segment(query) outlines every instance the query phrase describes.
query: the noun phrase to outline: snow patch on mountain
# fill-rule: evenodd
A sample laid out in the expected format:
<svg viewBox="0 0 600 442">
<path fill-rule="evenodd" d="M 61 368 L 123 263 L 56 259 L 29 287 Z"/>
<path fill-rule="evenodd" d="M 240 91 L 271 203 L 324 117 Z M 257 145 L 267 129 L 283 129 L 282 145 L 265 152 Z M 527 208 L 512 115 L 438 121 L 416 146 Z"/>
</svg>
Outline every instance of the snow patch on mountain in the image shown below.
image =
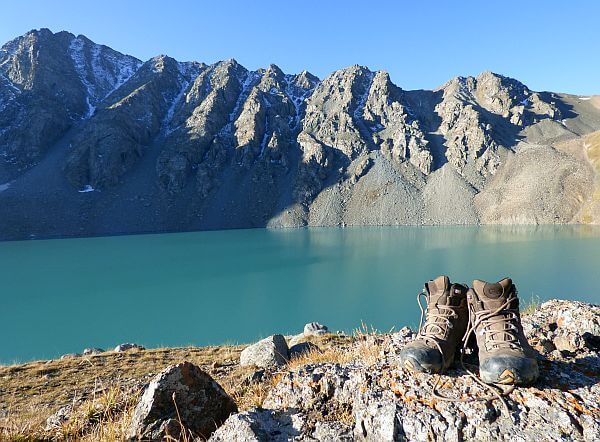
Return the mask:
<svg viewBox="0 0 600 442">
<path fill-rule="evenodd" d="M 363 119 L 364 109 L 366 103 L 368 98 L 371 87 L 375 74 L 374 72 L 368 71 L 366 73 L 366 83 L 364 91 L 358 100 L 356 109 L 353 114 L 355 121 L 359 121 Z"/>
<path fill-rule="evenodd" d="M 92 104 L 91 100 L 95 95 L 94 85 L 88 80 L 84 50 L 85 43 L 83 39 L 79 37 L 75 37 L 71 42 L 69 49 L 69 53 L 74 64 L 74 67 L 82 83 L 86 90 L 86 100 L 88 111 L 84 118 L 88 118 L 92 116 L 95 110 L 95 106 Z"/>
<path fill-rule="evenodd" d="M 221 134 L 231 134 L 232 132 L 233 124 L 240 110 L 240 109 L 247 99 L 254 84 L 254 83 L 260 79 L 260 74 L 255 71 L 248 71 L 243 81 L 239 78 L 242 88 L 240 94 L 232 111 L 229 116 L 229 122 L 222 128 Z"/>
<path fill-rule="evenodd" d="M 109 91 L 102 96 L 97 96 L 96 99 L 100 101 L 105 98 L 127 81 L 138 70 L 142 63 L 130 57 L 117 56 L 110 50 L 101 45 L 93 44 L 91 52 L 91 56 L 92 72 L 97 83 L 105 85 L 105 89 Z M 105 67 L 108 66 L 113 67 L 115 71 L 113 72 Z"/>
<path fill-rule="evenodd" d="M 190 84 L 198 75 L 198 68 L 192 63 L 178 62 L 177 65 L 179 73 L 178 80 L 180 84 L 180 88 L 167 111 L 167 112 L 163 121 L 163 125 L 166 136 L 177 129 L 169 127 L 172 121 L 176 109 L 179 104 L 185 95 L 186 92 L 189 88 Z"/>
<path fill-rule="evenodd" d="M 297 86 L 295 83 L 299 75 L 293 75 L 289 74 L 284 76 L 284 80 L 286 84 L 284 92 L 295 107 L 295 117 L 289 121 L 292 129 L 296 129 L 300 125 L 301 119 L 301 107 L 311 95 L 317 84 L 317 82 L 311 82 L 310 87 L 305 89 Z"/>
<path fill-rule="evenodd" d="M 125 56 L 115 53 L 108 48 L 97 44 L 89 43 L 81 36 L 72 38 L 69 48 L 69 53 L 77 73 L 86 91 L 86 99 L 88 111 L 84 118 L 90 118 L 95 111 L 96 105 L 127 81 L 141 66 L 141 62 L 132 57 Z"/>
</svg>

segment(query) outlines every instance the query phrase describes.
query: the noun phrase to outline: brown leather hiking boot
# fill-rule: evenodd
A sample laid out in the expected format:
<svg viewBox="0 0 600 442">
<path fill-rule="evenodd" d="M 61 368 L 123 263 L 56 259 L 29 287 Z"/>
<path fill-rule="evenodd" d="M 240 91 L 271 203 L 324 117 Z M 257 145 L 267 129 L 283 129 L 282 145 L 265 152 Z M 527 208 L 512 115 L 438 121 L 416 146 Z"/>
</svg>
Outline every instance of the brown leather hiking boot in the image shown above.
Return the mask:
<svg viewBox="0 0 600 442">
<path fill-rule="evenodd" d="M 425 291 L 417 297 L 421 310 L 421 319 L 417 338 L 403 349 L 400 355 L 400 359 L 403 366 L 409 369 L 429 373 L 438 373 L 448 368 L 454 360 L 455 353 L 467 329 L 468 321 L 468 312 L 466 296 L 468 288 L 461 284 L 451 284 L 447 276 L 441 276 L 425 284 Z M 420 301 L 422 295 L 426 296 L 428 308 L 424 311 Z M 423 314 L 426 318 L 423 324 Z"/>
<path fill-rule="evenodd" d="M 473 287 L 469 290 L 467 295 L 470 313 L 469 335 L 472 330 L 475 334 L 479 351 L 479 363 L 481 379 L 487 383 L 510 385 L 528 384 L 536 380 L 539 374 L 535 353 L 525 338 L 520 318 L 518 294 L 516 288 L 511 279 L 507 278 L 495 283 L 488 283 L 478 280 L 473 280 Z"/>
</svg>

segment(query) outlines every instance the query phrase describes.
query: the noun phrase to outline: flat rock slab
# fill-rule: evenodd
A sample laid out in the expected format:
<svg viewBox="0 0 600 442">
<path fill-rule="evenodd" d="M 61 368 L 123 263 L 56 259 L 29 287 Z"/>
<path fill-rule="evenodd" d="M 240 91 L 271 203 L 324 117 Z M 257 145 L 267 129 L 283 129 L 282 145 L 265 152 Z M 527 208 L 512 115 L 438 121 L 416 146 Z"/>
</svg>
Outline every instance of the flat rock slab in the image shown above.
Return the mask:
<svg viewBox="0 0 600 442">
<path fill-rule="evenodd" d="M 233 400 L 211 376 L 192 363 L 186 362 L 169 367 L 155 377 L 146 389 L 136 407 L 128 433 L 129 439 L 162 440 L 169 434 L 178 440 L 182 425 L 190 431 L 196 437 L 207 438 L 227 419 L 229 415 L 237 411 L 237 406 Z"/>
</svg>

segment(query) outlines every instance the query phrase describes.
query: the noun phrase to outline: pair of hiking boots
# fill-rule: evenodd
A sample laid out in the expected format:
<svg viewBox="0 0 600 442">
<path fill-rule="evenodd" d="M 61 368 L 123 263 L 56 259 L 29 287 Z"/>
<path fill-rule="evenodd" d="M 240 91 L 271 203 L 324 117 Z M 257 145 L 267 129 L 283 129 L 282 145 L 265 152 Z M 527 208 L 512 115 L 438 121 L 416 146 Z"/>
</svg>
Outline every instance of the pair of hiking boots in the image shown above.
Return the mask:
<svg viewBox="0 0 600 442">
<path fill-rule="evenodd" d="M 469 347 L 478 351 L 480 376 L 483 382 L 490 384 L 511 385 L 526 385 L 535 381 L 539 373 L 534 351 L 525 338 L 520 318 L 518 293 L 511 279 L 507 278 L 495 283 L 489 283 L 479 280 L 474 280 L 472 289 L 461 284 L 451 283 L 447 276 L 441 276 L 425 284 L 425 290 L 418 298 L 422 313 L 418 336 L 402 350 L 400 357 L 402 365 L 411 370 L 429 373 L 441 373 L 453 363 L 457 351 L 464 351 Z M 420 296 L 425 294 L 427 302 L 426 311 L 421 305 Z"/>
</svg>

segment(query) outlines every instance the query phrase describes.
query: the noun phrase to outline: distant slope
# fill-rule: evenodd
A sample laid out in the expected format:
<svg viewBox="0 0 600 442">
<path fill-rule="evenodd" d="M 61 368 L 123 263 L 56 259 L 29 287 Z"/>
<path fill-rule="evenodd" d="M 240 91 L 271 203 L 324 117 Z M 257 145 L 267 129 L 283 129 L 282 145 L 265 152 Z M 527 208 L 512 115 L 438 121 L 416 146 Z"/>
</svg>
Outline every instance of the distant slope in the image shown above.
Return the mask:
<svg viewBox="0 0 600 442">
<path fill-rule="evenodd" d="M 586 154 L 595 172 L 595 177 L 593 190 L 591 195 L 586 201 L 582 209 L 581 222 L 586 223 L 600 224 L 600 132 L 595 132 L 583 138 L 583 145 Z M 600 109 L 600 100 L 598 100 L 597 105 Z"/>
<path fill-rule="evenodd" d="M 0 52 L 0 239 L 250 227 L 293 227 L 309 225 L 359 225 L 598 222 L 596 199 L 598 172 L 594 137 L 585 138 L 589 155 L 583 155 L 583 137 L 600 130 L 600 98 L 532 91 L 519 81 L 486 71 L 476 77 L 455 77 L 434 91 L 406 91 L 391 82 L 388 73 L 355 66 L 336 71 L 321 81 L 310 73 L 286 74 L 274 65 L 251 72 L 232 59 L 216 63 L 180 62 L 162 54 L 145 62 L 94 43 L 85 37 L 42 29 L 7 42 Z"/>
</svg>

